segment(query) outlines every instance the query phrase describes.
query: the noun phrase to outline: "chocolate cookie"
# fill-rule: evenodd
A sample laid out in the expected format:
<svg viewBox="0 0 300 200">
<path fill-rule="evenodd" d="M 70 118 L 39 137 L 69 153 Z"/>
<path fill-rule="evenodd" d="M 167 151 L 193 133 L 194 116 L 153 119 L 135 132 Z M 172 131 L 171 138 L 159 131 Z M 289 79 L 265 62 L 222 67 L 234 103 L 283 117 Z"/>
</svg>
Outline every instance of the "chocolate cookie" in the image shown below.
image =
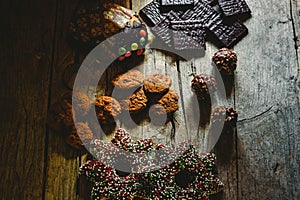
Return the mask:
<svg viewBox="0 0 300 200">
<path fill-rule="evenodd" d="M 112 84 L 117 88 L 115 89 L 128 89 L 137 88 L 142 85 L 144 77 L 142 73 L 140 71 L 133 69 L 123 74 L 121 74 L 117 76 L 112 80 Z"/>
<path fill-rule="evenodd" d="M 91 103 L 89 98 L 85 93 L 79 92 L 66 92 L 62 97 L 63 100 L 67 100 L 70 104 L 71 103 L 76 114 L 77 117 L 82 116 L 82 117 L 87 115 L 91 107 Z"/>
<path fill-rule="evenodd" d="M 123 110 L 128 110 L 131 114 L 140 112 L 141 111 L 147 107 L 148 98 L 147 97 L 145 94 L 143 87 L 141 87 L 135 91 L 130 97 L 129 99 L 122 100 L 120 103 Z"/>
<path fill-rule="evenodd" d="M 64 101 L 59 101 L 53 104 L 50 108 L 47 118 L 47 123 L 51 129 L 52 129 L 57 132 L 64 132 L 64 134 L 66 130 L 74 124 L 74 120 L 75 118 L 72 106 L 67 100 L 62 100 Z"/>
<path fill-rule="evenodd" d="M 215 53 L 212 59 L 212 60 L 216 65 L 221 74 L 226 75 L 232 75 L 237 66 L 237 57 L 236 53 L 232 50 L 227 48 L 221 48 Z"/>
<path fill-rule="evenodd" d="M 178 102 L 179 97 L 177 93 L 173 90 L 170 89 L 163 97 L 156 102 L 156 103 L 151 109 L 152 114 L 160 116 L 160 115 L 164 115 L 167 114 L 168 116 L 172 114 L 177 111 L 179 107 Z"/>
<path fill-rule="evenodd" d="M 67 144 L 68 144 L 72 147 L 79 150 L 83 148 L 85 146 L 83 145 L 89 144 L 92 139 L 93 139 L 93 134 L 91 130 L 87 124 L 82 122 L 77 122 L 72 128 L 72 129 L 69 135 L 67 135 L 65 140 Z"/>
<path fill-rule="evenodd" d="M 152 75 L 148 75 L 144 80 L 144 88 L 147 93 L 152 94 L 163 94 L 167 92 L 172 83 L 172 80 L 167 75 L 161 74 L 150 74 Z"/>
<path fill-rule="evenodd" d="M 115 122 L 114 117 L 118 116 L 121 112 L 121 107 L 118 101 L 115 99 L 111 97 L 107 96 L 102 96 L 94 100 L 96 112 L 97 117 L 100 123 L 106 124 L 113 123 Z"/>
</svg>

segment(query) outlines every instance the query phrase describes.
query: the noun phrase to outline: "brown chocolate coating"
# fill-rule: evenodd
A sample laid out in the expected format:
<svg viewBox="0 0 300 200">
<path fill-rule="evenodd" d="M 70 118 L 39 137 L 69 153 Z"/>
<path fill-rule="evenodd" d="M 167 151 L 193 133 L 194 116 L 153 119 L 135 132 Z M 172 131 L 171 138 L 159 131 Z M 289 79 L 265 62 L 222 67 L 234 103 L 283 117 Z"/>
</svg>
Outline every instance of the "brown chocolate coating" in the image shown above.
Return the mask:
<svg viewBox="0 0 300 200">
<path fill-rule="evenodd" d="M 162 98 L 157 101 L 155 105 L 154 104 L 151 110 L 156 115 L 163 115 L 165 114 L 169 115 L 177 111 L 179 107 L 178 102 L 179 97 L 177 93 L 173 90 L 171 88 Z"/>
<path fill-rule="evenodd" d="M 52 129 L 57 132 L 66 133 L 66 130 L 74 124 L 74 120 L 75 118 L 72 106 L 67 100 L 62 100 L 64 101 L 59 101 L 53 104 L 50 108 L 47 118 L 47 123 L 51 129 Z"/>
<path fill-rule="evenodd" d="M 237 57 L 236 53 L 232 50 L 227 48 L 221 48 L 223 49 L 219 49 L 214 55 L 212 59 L 212 60 L 216 65 L 221 74 L 226 75 L 232 75 L 237 66 Z"/>
<path fill-rule="evenodd" d="M 172 83 L 172 81 L 167 75 L 161 74 L 150 74 L 152 75 L 148 75 L 144 80 L 144 88 L 147 93 L 156 93 L 163 94 L 167 92 Z"/>
<path fill-rule="evenodd" d="M 77 122 L 72 128 L 72 129 L 69 135 L 67 135 L 65 140 L 67 144 L 68 144 L 72 147 L 79 150 L 83 148 L 85 144 L 89 144 L 93 138 L 93 133 L 87 124 L 82 122 Z"/>
<path fill-rule="evenodd" d="M 147 97 L 145 94 L 143 87 L 141 87 L 133 93 L 129 98 L 129 99 L 122 100 L 120 103 L 123 110 L 128 110 L 131 114 L 140 112 L 141 111 L 147 107 L 148 98 Z"/>
<path fill-rule="evenodd" d="M 217 89 L 217 86 L 215 78 L 209 75 L 203 74 L 198 74 L 200 75 L 196 75 L 192 81 L 192 85 L 191 85 L 193 90 L 198 97 L 204 97 L 208 96 L 212 93 Z"/>
<path fill-rule="evenodd" d="M 119 103 L 116 99 L 113 98 L 108 96 L 102 96 L 94 100 L 96 112 L 97 117 L 100 123 L 106 124 L 109 123 L 114 123 L 114 117 L 118 116 L 121 112 L 121 107 Z"/>
<path fill-rule="evenodd" d="M 112 80 L 112 84 L 118 89 L 126 89 L 137 88 L 142 85 L 144 78 L 143 74 L 140 71 L 133 69 L 125 73 L 117 76 Z"/>
<path fill-rule="evenodd" d="M 238 113 L 232 107 L 228 106 L 220 106 L 215 109 L 212 115 L 212 123 L 218 123 L 222 122 L 226 123 L 223 125 L 228 125 L 233 126 L 235 125 L 237 121 Z"/>
</svg>

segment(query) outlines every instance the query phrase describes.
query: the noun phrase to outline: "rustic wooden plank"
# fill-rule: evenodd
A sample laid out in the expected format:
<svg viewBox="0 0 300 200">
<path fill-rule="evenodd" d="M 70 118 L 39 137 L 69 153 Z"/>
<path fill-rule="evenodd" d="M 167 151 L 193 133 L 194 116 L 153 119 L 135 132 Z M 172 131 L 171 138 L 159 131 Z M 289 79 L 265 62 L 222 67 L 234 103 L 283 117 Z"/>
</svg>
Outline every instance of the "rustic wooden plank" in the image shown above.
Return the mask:
<svg viewBox="0 0 300 200">
<path fill-rule="evenodd" d="M 79 166 L 86 161 L 86 155 L 81 156 L 81 154 L 75 151 L 67 145 L 62 137 L 50 131 L 48 138 L 47 167 L 47 177 L 45 185 L 45 199 L 88 199 L 90 195 L 90 186 L 84 179 L 77 179 Z M 81 64 L 86 55 L 71 48 L 67 41 L 67 37 L 68 26 L 72 16 L 78 5 L 78 1 L 64 1 L 58 3 L 58 11 L 56 29 L 55 53 L 52 78 L 52 88 L 51 103 L 55 102 L 67 89 L 61 80 L 64 72 L 67 67 L 71 65 L 74 69 Z M 120 1 L 116 0 L 115 2 L 127 7 L 131 6 L 129 1 Z M 107 89 L 106 85 L 105 88 L 98 88 L 98 92 L 103 94 Z M 101 81 L 106 82 L 105 78 Z M 70 70 L 65 73 L 70 73 Z M 72 80 L 70 84 L 72 87 Z"/>
<path fill-rule="evenodd" d="M 249 1 L 249 5 L 253 12 L 253 17 L 246 24 L 250 31 L 250 35 L 235 47 L 239 55 L 239 65 L 237 73 L 235 101 L 236 107 L 240 114 L 238 126 L 238 190 L 239 198 L 244 199 L 299 199 L 299 103 L 297 97 L 296 79 L 297 75 L 297 61 L 293 38 L 293 28 L 291 18 L 290 2 L 273 0 L 267 3 L 264 1 Z"/>
<path fill-rule="evenodd" d="M 77 173 L 80 162 L 80 158 L 76 151 L 75 151 L 65 143 L 64 138 L 50 129 L 47 141 L 48 148 L 47 151 L 47 176 L 45 184 L 45 199 L 76 199 L 77 193 L 76 189 Z M 78 55 L 69 45 L 66 40 L 69 22 L 78 3 L 78 1 L 63 1 L 58 3 L 57 8 L 55 40 L 54 46 L 55 45 L 53 61 L 53 65 L 51 89 L 51 104 L 58 100 L 62 94 L 68 90 L 63 83 L 62 79 L 65 68 L 70 66 L 74 67 L 80 65 Z"/>
<path fill-rule="evenodd" d="M 51 1 L 38 1 L 32 0 L 27 2 L 7 1 L 2 1 L 0 5 L 3 17 L 0 20 L 1 28 L 0 35 L 1 41 L 0 60 L 1 86 L 0 95 L 1 99 L 0 142 L 0 146 L 1 150 L 0 155 L 1 160 L 0 169 L 1 178 L 0 185 L 0 199 L 42 199 L 43 195 L 43 186 L 45 169 L 44 156 L 46 149 L 45 140 L 46 142 L 46 118 L 50 77 L 51 61 L 53 45 L 52 44 L 54 33 L 55 15 L 56 11 L 55 2 Z"/>
</svg>

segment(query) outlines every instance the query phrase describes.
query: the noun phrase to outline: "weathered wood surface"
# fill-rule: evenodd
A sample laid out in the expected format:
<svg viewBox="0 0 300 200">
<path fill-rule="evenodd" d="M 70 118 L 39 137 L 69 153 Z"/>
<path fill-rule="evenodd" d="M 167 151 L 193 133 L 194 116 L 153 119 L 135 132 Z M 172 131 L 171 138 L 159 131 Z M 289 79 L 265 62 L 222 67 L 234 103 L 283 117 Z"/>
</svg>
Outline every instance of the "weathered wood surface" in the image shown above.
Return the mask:
<svg viewBox="0 0 300 200">
<path fill-rule="evenodd" d="M 65 144 L 62 138 L 48 129 L 45 122 L 48 108 L 66 89 L 61 82 L 61 77 L 65 67 L 71 64 L 80 64 L 85 55 L 75 52 L 66 42 L 66 34 L 68 23 L 79 1 L 33 1 L 29 2 L 0 2 L 6 17 L 0 19 L 1 29 L 0 33 L 1 43 L 0 58 L 1 74 L 1 104 L 0 139 L 1 157 L 0 172 L 1 176 L 0 187 L 0 199 L 88 199 L 89 193 L 87 183 L 77 179 L 78 167 L 87 157 L 74 151 Z M 300 27 L 300 3 L 294 0 L 286 1 L 272 0 L 268 2 L 264 1 L 246 0 L 253 12 L 252 18 L 246 22 L 250 34 L 235 47 L 239 59 L 237 71 L 235 75 L 233 92 L 225 104 L 233 105 L 240 114 L 236 132 L 231 135 L 222 135 L 213 150 L 218 155 L 217 174 L 225 184 L 224 192 L 213 197 L 215 199 L 300 199 L 300 112 L 297 80 L 299 68 L 298 54 Z M 210 74 L 214 73 L 210 58 L 216 50 L 215 46 L 209 43 L 204 57 L 197 59 L 183 62 L 155 50 L 149 51 L 143 63 L 137 67 L 147 74 L 158 72 L 170 75 L 173 80 L 173 88 L 180 92 L 181 104 L 175 126 L 189 130 L 176 136 L 176 141 L 186 137 L 192 138 L 198 146 L 203 145 L 207 140 L 209 127 L 200 127 L 191 121 L 196 117 L 192 115 L 193 108 L 189 102 L 193 102 L 193 95 L 190 89 L 191 74 L 203 72 Z M 158 141 L 170 144 L 169 133 L 173 127 L 169 124 L 159 135 L 154 135 L 150 126 L 140 127 L 132 129 L 136 137 L 152 137 Z M 120 1 L 120 3 L 137 11 L 150 0 Z M 111 87 L 107 85 L 102 93 L 110 93 Z M 109 71 L 106 75 L 108 79 L 114 75 Z M 212 107 L 226 102 L 217 101 Z"/>
</svg>

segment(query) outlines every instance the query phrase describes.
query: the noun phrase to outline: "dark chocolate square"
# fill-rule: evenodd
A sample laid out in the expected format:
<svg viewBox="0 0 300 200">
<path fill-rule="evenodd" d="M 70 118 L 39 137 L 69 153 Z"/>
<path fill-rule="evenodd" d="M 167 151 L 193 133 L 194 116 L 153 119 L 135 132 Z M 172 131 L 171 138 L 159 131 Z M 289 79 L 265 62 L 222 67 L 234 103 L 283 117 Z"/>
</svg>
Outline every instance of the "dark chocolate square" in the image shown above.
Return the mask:
<svg viewBox="0 0 300 200">
<path fill-rule="evenodd" d="M 162 40 L 163 43 L 165 43 L 160 45 L 166 45 L 167 47 L 171 47 L 173 46 L 173 42 L 172 31 L 170 28 L 170 22 L 173 21 L 180 20 L 179 16 L 174 12 L 172 11 L 170 11 L 167 16 L 167 17 L 162 20 L 158 23 L 152 28 L 152 32 L 153 32 L 155 36 Z M 164 49 L 164 47 L 161 48 Z"/>
<path fill-rule="evenodd" d="M 214 35 L 215 35 L 218 40 L 224 45 L 221 45 L 230 48 L 232 47 L 238 42 L 246 35 L 247 35 L 248 31 L 247 27 L 240 22 L 241 21 L 236 21 L 232 24 L 225 24 L 220 17 L 208 21 L 210 22 L 208 24 L 207 22 L 207 27 L 210 32 Z"/>
<path fill-rule="evenodd" d="M 155 0 L 148 4 L 139 11 L 139 14 L 144 21 L 151 27 L 153 27 L 154 26 L 165 18 L 165 16 L 161 13 L 160 8 L 160 3 L 157 1 L 159 0 Z"/>
<path fill-rule="evenodd" d="M 225 16 L 229 17 L 230 16 L 241 14 L 250 14 L 251 12 L 251 11 L 245 0 L 218 0 L 219 5 Z"/>
<path fill-rule="evenodd" d="M 205 30 L 204 26 L 203 21 L 195 20 L 188 20 L 186 21 L 171 21 L 171 28 L 173 31 L 173 38 L 174 48 L 177 50 L 198 49 L 205 49 Z"/>
</svg>

